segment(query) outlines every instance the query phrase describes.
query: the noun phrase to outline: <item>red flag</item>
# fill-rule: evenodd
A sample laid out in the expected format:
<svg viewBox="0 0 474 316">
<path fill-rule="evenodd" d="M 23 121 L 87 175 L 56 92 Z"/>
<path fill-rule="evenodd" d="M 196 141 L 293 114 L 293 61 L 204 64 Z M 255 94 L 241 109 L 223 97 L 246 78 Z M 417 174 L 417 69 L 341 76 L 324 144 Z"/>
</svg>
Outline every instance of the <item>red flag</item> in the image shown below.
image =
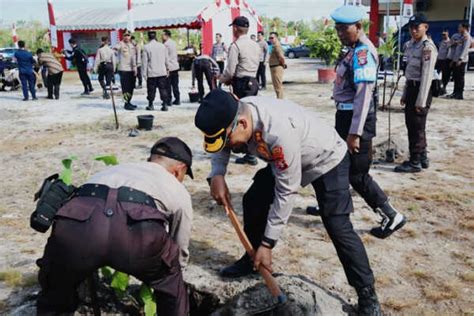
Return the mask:
<svg viewBox="0 0 474 316">
<path fill-rule="evenodd" d="M 14 22 L 12 25 L 12 39 L 14 44 L 17 49 L 18 47 L 18 39 L 16 31 L 16 26 Z"/>
<path fill-rule="evenodd" d="M 128 0 L 128 19 L 127 28 L 130 32 L 134 32 L 135 31 L 134 26 L 134 24 L 132 12 L 132 0 Z"/>
<path fill-rule="evenodd" d="M 58 43 L 56 25 L 52 0 L 47 0 L 48 9 L 49 21 L 49 28 L 51 43 L 52 47 L 56 48 L 58 47 Z"/>
</svg>

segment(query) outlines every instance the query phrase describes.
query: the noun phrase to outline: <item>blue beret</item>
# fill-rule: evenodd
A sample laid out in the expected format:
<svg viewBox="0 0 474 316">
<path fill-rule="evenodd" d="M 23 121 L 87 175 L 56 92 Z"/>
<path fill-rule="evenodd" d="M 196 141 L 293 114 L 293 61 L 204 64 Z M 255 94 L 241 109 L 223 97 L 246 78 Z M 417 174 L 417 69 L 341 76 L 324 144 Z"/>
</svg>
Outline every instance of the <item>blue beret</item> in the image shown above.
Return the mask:
<svg viewBox="0 0 474 316">
<path fill-rule="evenodd" d="M 331 18 L 336 22 L 334 23 L 348 24 L 352 24 L 357 22 L 363 19 L 365 15 L 365 13 L 361 7 L 350 5 L 345 5 L 343 6 L 338 8 L 331 13 Z"/>
</svg>

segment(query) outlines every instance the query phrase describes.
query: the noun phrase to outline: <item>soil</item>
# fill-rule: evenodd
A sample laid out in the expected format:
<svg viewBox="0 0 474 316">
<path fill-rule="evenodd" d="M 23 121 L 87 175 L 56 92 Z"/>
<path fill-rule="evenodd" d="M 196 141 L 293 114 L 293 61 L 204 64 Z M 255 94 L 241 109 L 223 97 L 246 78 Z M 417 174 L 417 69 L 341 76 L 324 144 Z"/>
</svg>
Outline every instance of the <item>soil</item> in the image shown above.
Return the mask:
<svg viewBox="0 0 474 316">
<path fill-rule="evenodd" d="M 34 207 L 33 196 L 44 178 L 61 170 L 61 160 L 74 154 L 79 158 L 74 163 L 74 183 L 79 184 L 92 174 L 104 168 L 100 162 L 92 163 L 93 157 L 104 154 L 115 154 L 121 163 L 145 160 L 150 146 L 160 137 L 172 135 L 178 136 L 188 143 L 194 152 L 194 181 L 187 179 L 185 183 L 193 198 L 194 218 L 190 265 L 185 272 L 186 281 L 199 292 L 216 294 L 219 308 L 226 302 L 242 310 L 238 295 L 253 296 L 254 291 L 263 291 L 261 278 L 244 279 L 231 282 L 217 278 L 217 270 L 241 257 L 243 249 L 223 210 L 211 200 L 205 178 L 210 170 L 209 156 L 203 152 L 201 133 L 194 127 L 193 120 L 197 104 L 186 103 L 190 85 L 190 72 L 180 72 L 182 105 L 172 107 L 169 112 L 153 112 L 155 119 L 153 131 L 142 131 L 138 137 L 128 137 L 129 131 L 137 125 L 137 115 L 150 113 L 144 110 L 147 104 L 146 89 L 136 90 L 134 102 L 140 108 L 134 112 L 124 111 L 121 101 L 117 100 L 120 128 L 115 131 L 111 100 L 102 100 L 97 82 L 93 83 L 96 90 L 91 96 L 80 97 L 81 87 L 76 73 L 65 74 L 60 100 L 47 100 L 45 91 L 39 91 L 39 101 L 22 102 L 21 92 L 0 92 L 0 193 L 0 313 L 26 315 L 34 313 L 33 300 L 37 290 L 35 260 L 41 256 L 48 234 L 35 233 L 29 226 L 29 216 Z M 378 224 L 379 219 L 357 194 L 353 194 L 355 209 L 352 220 L 366 247 L 375 276 L 377 292 L 385 314 L 474 314 L 474 163 L 473 135 L 474 74 L 467 73 L 465 100 L 455 101 L 444 98 L 435 99 L 428 117 L 427 130 L 431 168 L 418 174 L 401 175 L 393 173 L 394 163 L 386 163 L 388 113 L 378 112 L 378 135 L 374 140 L 374 163 L 371 174 L 390 197 L 393 204 L 408 217 L 408 225 L 386 240 L 378 240 L 368 234 L 369 229 Z M 317 287 L 339 301 L 341 306 L 353 306 L 356 302 L 356 293 L 348 284 L 332 244 L 319 218 L 305 214 L 306 206 L 316 204 L 312 188 L 303 188 L 298 196 L 290 221 L 274 252 L 274 270 L 284 275 L 278 278 L 290 294 L 296 287 Z M 311 59 L 288 60 L 289 66 L 285 73 L 285 97 L 317 112 L 324 119 L 333 125 L 335 108 L 331 96 L 331 85 L 316 83 L 318 65 Z M 230 165 L 227 179 L 232 192 L 232 201 L 238 215 L 242 215 L 241 198 L 251 183 L 252 175 L 265 164 L 260 161 L 257 167 Z M 391 147 L 397 149 L 397 163 L 406 158 L 407 139 L 403 113 L 398 104 L 400 96 L 398 91 L 393 101 Z M 274 96 L 271 84 L 261 95 Z M 209 305 L 215 307 L 213 299 L 208 299 Z"/>
</svg>

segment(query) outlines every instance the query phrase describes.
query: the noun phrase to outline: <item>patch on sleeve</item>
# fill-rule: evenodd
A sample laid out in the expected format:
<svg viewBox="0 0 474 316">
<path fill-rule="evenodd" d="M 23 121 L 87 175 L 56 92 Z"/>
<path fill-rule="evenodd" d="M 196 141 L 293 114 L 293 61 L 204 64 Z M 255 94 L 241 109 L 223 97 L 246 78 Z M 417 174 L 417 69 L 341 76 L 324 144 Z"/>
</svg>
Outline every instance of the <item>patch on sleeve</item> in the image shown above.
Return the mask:
<svg viewBox="0 0 474 316">
<path fill-rule="evenodd" d="M 367 45 L 361 45 L 356 47 L 354 52 L 353 59 L 354 79 L 354 83 L 358 84 L 364 82 L 375 82 L 377 74 L 377 65 L 375 60 Z"/>
<path fill-rule="evenodd" d="M 423 57 L 424 61 L 429 61 L 431 59 L 431 55 L 432 53 L 430 49 L 426 49 L 424 50 L 423 51 Z"/>
<path fill-rule="evenodd" d="M 281 146 L 276 146 L 272 148 L 272 158 L 274 162 L 276 168 L 281 171 L 285 171 L 288 167 L 288 163 L 285 160 L 283 149 Z"/>
</svg>

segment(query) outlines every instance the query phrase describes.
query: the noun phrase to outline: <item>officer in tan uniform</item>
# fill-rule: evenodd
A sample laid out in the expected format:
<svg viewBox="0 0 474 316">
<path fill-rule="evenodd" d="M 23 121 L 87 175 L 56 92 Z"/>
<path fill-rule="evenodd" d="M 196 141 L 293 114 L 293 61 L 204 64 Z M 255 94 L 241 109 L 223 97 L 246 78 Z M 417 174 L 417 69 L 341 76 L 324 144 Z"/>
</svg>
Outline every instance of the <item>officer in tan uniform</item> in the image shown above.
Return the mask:
<svg viewBox="0 0 474 316">
<path fill-rule="evenodd" d="M 143 80 L 142 75 L 142 44 L 137 42 L 134 36 L 132 36 L 131 39 L 136 51 L 136 55 L 137 73 L 137 89 L 141 89 L 142 87 Z"/>
<path fill-rule="evenodd" d="M 37 315 L 72 315 L 77 307 L 77 286 L 99 268 L 106 266 L 134 276 L 151 287 L 157 302 L 157 315 L 188 316 L 189 308 L 188 293 L 183 279 L 182 270 L 189 258 L 189 243 L 191 234 L 193 210 L 190 195 L 182 183 L 186 174 L 192 178 L 192 153 L 188 146 L 177 137 L 166 137 L 161 139 L 152 147 L 148 161 L 122 164 L 108 168 L 92 176 L 84 185 L 77 189 L 72 198 L 57 211 L 51 235 L 48 240 L 43 257 L 37 262 L 40 268 L 38 277 L 41 288 L 37 302 Z"/>
<path fill-rule="evenodd" d="M 137 73 L 136 54 L 135 47 L 131 41 L 131 33 L 127 30 L 123 35 L 123 40 L 116 45 L 114 49 L 118 54 L 118 73 L 119 71 L 121 85 L 123 97 L 125 104 L 124 106 L 125 110 L 135 110 L 137 107 L 131 103 L 132 98 L 135 87 L 135 81 Z"/>
<path fill-rule="evenodd" d="M 346 144 L 334 128 L 328 125 L 314 113 L 290 101 L 264 97 L 247 97 L 239 100 L 230 93 L 217 89 L 210 92 L 204 99 L 195 116 L 195 124 L 204 134 L 205 150 L 212 154 L 212 170 L 210 176 L 211 195 L 220 204 L 230 207 L 230 193 L 225 180 L 225 176 L 231 151 L 255 154 L 269 165 L 258 171 L 253 178 L 253 183 L 243 197 L 244 229 L 256 252 L 254 264 L 246 254 L 234 264 L 221 270 L 221 275 L 227 277 L 241 277 L 252 273 L 253 268 L 262 264 L 271 270 L 272 250 L 281 236 L 291 214 L 300 186 L 313 185 L 322 214 L 322 221 L 336 249 L 350 285 L 354 286 L 359 296 L 359 312 L 364 315 L 380 315 L 380 307 L 374 287 L 374 278 L 364 246 L 351 224 L 350 217 L 353 207 L 349 186 L 349 175 L 350 161 Z"/>
<path fill-rule="evenodd" d="M 108 37 L 102 37 L 102 42 L 101 46 L 97 51 L 95 59 L 94 70 L 95 73 L 98 73 L 98 80 L 103 90 L 103 99 L 109 99 L 110 97 L 107 90 L 110 88 L 114 74 L 116 62 L 115 53 L 109 45 Z"/>
<path fill-rule="evenodd" d="M 229 47 L 227 65 L 223 73 L 219 78 L 220 82 L 227 85 L 231 85 L 234 93 L 237 97 L 241 98 L 249 96 L 254 96 L 258 94 L 259 86 L 256 77 L 260 62 L 260 45 L 251 39 L 248 34 L 249 28 L 249 21 L 245 16 L 240 16 L 235 18 L 232 24 L 234 37 L 237 38 Z M 236 163 L 243 164 L 256 165 L 257 161 L 256 157 L 248 154 L 243 157 L 236 159 Z"/>
<path fill-rule="evenodd" d="M 273 46 L 272 49 L 269 60 L 269 65 L 271 73 L 272 81 L 274 89 L 276 93 L 278 99 L 283 99 L 283 75 L 284 71 L 287 67 L 285 60 L 284 53 L 279 40 L 279 34 L 273 31 L 270 35 L 269 39 Z"/>
<path fill-rule="evenodd" d="M 406 161 L 401 165 L 396 167 L 394 171 L 409 173 L 418 172 L 429 167 L 429 162 L 427 154 L 427 146 L 425 129 L 427 116 L 432 100 L 431 87 L 435 65 L 437 58 L 437 50 L 432 41 L 427 38 L 426 33 L 429 28 L 427 18 L 422 14 L 416 14 L 410 18 L 409 23 L 410 31 L 412 38 L 406 45 L 404 53 L 407 60 L 407 64 L 405 72 L 406 82 L 403 94 L 400 103 L 405 106 L 405 121 L 408 133 L 410 159 Z"/>
</svg>

